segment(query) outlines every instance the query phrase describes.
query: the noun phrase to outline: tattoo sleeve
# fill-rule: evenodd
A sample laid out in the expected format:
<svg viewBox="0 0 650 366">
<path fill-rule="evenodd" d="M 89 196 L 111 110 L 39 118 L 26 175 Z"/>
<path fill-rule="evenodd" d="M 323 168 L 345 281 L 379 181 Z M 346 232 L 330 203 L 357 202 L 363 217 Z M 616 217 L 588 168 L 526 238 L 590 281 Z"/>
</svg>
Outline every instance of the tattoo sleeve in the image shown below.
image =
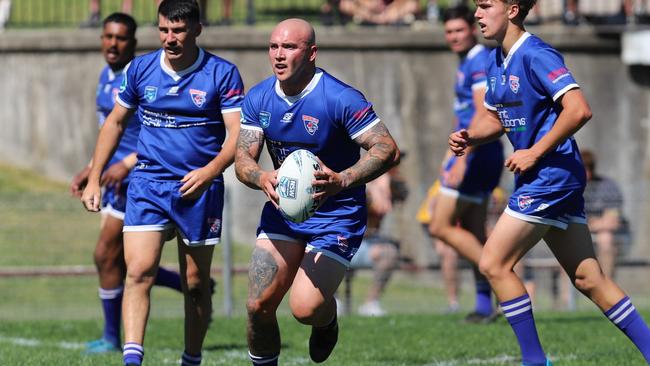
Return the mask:
<svg viewBox="0 0 650 366">
<path fill-rule="evenodd" d="M 278 265 L 270 252 L 260 248 L 255 248 L 252 254 L 251 263 L 249 270 L 249 298 L 252 300 L 260 298 L 265 290 L 271 285 L 278 271 Z"/>
<path fill-rule="evenodd" d="M 239 135 L 236 152 L 235 163 L 236 176 L 241 182 L 254 189 L 260 189 L 259 185 L 259 181 L 261 169 L 257 163 L 263 147 L 264 141 L 264 137 L 263 132 L 255 130 L 245 129 L 242 128 Z"/>
<path fill-rule="evenodd" d="M 355 164 L 341 173 L 345 178 L 347 188 L 364 184 L 376 178 L 388 170 L 399 162 L 399 152 L 396 144 L 385 125 L 381 122 L 355 139 L 355 142 L 368 152 Z"/>
</svg>

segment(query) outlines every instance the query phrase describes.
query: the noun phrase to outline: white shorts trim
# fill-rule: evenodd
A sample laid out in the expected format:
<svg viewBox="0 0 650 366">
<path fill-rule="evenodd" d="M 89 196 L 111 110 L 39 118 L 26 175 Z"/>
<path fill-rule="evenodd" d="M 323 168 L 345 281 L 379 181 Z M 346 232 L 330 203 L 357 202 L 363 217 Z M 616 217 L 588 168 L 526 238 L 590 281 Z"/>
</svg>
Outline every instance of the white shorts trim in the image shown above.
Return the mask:
<svg viewBox="0 0 650 366">
<path fill-rule="evenodd" d="M 481 204 L 485 201 L 486 197 L 474 196 L 460 193 L 459 191 L 448 187 L 441 186 L 438 192 L 447 196 L 452 197 L 461 200 L 476 204 Z"/>
<path fill-rule="evenodd" d="M 283 234 L 271 233 L 267 233 L 263 231 L 257 236 L 257 239 L 279 240 L 284 241 L 289 241 L 304 244 L 304 241 L 288 236 Z"/>
<path fill-rule="evenodd" d="M 198 241 L 190 242 L 179 230 L 180 236 L 181 234 L 181 239 L 186 246 L 190 247 L 209 246 L 213 246 L 219 244 L 220 242 L 220 238 L 213 238 L 200 241 Z"/>
<path fill-rule="evenodd" d="M 543 218 L 535 216 L 523 214 L 506 207 L 504 212 L 509 215 L 515 218 L 525 221 L 533 223 L 543 224 L 553 226 L 565 230 L 567 229 L 569 224 L 573 223 L 580 224 L 587 224 L 587 220 L 583 217 L 571 216 L 565 216 L 568 222 L 565 222 L 558 220 Z"/>
<path fill-rule="evenodd" d="M 305 248 L 305 252 L 319 253 L 327 257 L 335 260 L 343 265 L 347 268 L 350 267 L 350 261 L 332 252 L 325 249 L 320 248 L 316 248 L 313 246 L 308 244 Z"/>
<path fill-rule="evenodd" d="M 177 227 L 172 223 L 165 223 L 167 224 L 155 225 L 142 225 L 124 226 L 123 232 L 144 232 L 161 231 L 165 231 L 170 229 L 174 229 Z"/>
<path fill-rule="evenodd" d="M 125 213 L 114 208 L 109 204 L 106 205 L 106 206 L 101 209 L 101 214 L 104 215 L 110 216 L 119 220 L 124 221 Z"/>
</svg>

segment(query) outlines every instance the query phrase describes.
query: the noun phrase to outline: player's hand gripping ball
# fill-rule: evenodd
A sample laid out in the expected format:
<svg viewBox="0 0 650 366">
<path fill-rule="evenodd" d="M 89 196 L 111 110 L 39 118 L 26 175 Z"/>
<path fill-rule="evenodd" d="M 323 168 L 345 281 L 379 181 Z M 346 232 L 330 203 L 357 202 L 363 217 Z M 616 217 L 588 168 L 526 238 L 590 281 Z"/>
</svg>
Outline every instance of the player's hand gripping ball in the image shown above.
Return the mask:
<svg viewBox="0 0 650 366">
<path fill-rule="evenodd" d="M 316 191 L 312 184 L 314 177 L 314 172 L 322 169 L 321 165 L 315 155 L 307 150 L 301 149 L 293 152 L 286 157 L 279 169 L 277 175 L 278 184 L 276 190 L 279 197 L 279 208 L 284 217 L 293 222 L 298 223 L 302 222 L 311 217 L 320 205 L 320 200 L 314 200 L 313 195 Z"/>
</svg>

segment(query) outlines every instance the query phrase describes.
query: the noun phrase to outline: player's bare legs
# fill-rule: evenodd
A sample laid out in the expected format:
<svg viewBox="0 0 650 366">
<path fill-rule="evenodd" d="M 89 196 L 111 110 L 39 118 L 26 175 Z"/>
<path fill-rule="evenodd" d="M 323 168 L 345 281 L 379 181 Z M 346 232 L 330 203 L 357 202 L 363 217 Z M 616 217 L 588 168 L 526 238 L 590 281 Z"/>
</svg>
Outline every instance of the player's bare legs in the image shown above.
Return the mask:
<svg viewBox="0 0 650 366">
<path fill-rule="evenodd" d="M 612 281 L 604 275 L 595 254 L 590 233 L 586 224 L 573 223 L 565 230 L 551 227 L 544 238 L 576 288 L 589 298 L 603 311 L 610 309 L 625 296 L 622 290 Z"/>
<path fill-rule="evenodd" d="M 102 218 L 102 224 L 100 234 L 94 252 L 94 260 L 99 276 L 99 284 L 102 289 L 113 289 L 121 287 L 125 272 L 125 266 L 123 254 L 123 236 L 122 232 L 123 226 L 123 220 L 105 214 Z"/>
<path fill-rule="evenodd" d="M 334 294 L 345 274 L 347 267 L 341 263 L 320 253 L 309 252 L 305 254 L 294 280 L 289 302 L 294 317 L 303 324 L 311 325 L 312 329 L 309 341 L 309 351 L 312 361 L 317 363 L 324 362 L 332 352 L 338 340 L 338 326 L 336 308 L 336 302 L 334 298 Z"/>
<path fill-rule="evenodd" d="M 290 307 L 294 316 L 299 322 L 316 327 L 323 327 L 331 323 L 336 314 L 336 304 L 333 296 L 345 274 L 347 267 L 335 260 L 318 253 L 307 252 L 304 256 L 294 280 L 289 300 Z"/>
<path fill-rule="evenodd" d="M 457 312 L 459 307 L 458 300 L 459 283 L 458 274 L 458 255 L 455 249 L 438 239 L 434 239 L 434 245 L 440 259 L 441 271 L 447 297 L 448 305 L 448 312 Z"/>
<path fill-rule="evenodd" d="M 466 213 L 469 209 L 474 208 L 475 204 L 443 194 L 439 194 L 436 198 L 436 202 L 432 216 L 432 220 L 429 226 L 429 231 L 431 235 L 443 241 L 455 249 L 461 255 L 474 264 L 478 264 L 481 255 L 482 247 L 481 243 L 476 236 L 466 229 L 456 225 L 458 219 Z"/>
<path fill-rule="evenodd" d="M 154 283 L 163 246 L 164 232 L 154 231 L 150 232 L 124 232 L 124 254 L 127 267 L 127 273 L 123 298 L 123 308 L 124 336 L 125 343 L 136 343 L 142 346 L 144 339 L 144 334 L 149 313 L 150 303 L 150 290 Z"/>
<path fill-rule="evenodd" d="M 185 245 L 179 235 L 177 238 L 181 280 L 184 296 L 185 318 L 184 322 L 185 330 L 185 350 L 188 354 L 197 355 L 201 353 L 204 339 L 210 323 L 212 308 L 210 274 L 210 270 L 214 248 L 212 245 L 193 247 Z"/>
<path fill-rule="evenodd" d="M 514 266 L 524 254 L 530 250 L 544 235 L 548 230 L 550 226 L 539 224 L 533 224 L 513 217 L 504 213 L 499 219 L 485 245 L 479 263 L 479 268 L 489 281 L 499 301 L 503 302 L 527 294 L 522 282 L 513 270 Z"/>
<path fill-rule="evenodd" d="M 249 269 L 249 284 L 247 306 L 248 315 L 247 336 L 250 354 L 256 357 L 277 357 L 280 352 L 280 333 L 276 315 L 276 311 L 284 296 L 291 286 L 301 261 L 304 255 L 304 247 L 298 243 L 289 241 L 262 239 L 257 239 L 256 246 L 253 252 Z"/>
</svg>

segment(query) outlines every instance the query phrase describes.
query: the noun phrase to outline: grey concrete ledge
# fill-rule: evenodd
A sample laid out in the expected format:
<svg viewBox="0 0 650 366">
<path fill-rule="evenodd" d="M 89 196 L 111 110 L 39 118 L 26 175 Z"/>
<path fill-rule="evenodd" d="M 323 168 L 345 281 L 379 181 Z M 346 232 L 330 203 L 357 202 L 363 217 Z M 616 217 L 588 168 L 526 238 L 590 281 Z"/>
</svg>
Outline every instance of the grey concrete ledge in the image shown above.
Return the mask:
<svg viewBox="0 0 650 366">
<path fill-rule="evenodd" d="M 414 27 L 317 27 L 317 42 L 322 49 L 393 50 L 447 50 L 442 27 L 425 24 Z M 27 52 L 25 53 L 80 51 L 96 52 L 99 48 L 99 29 L 43 29 L 39 30 L 8 30 L 0 34 L 0 52 Z M 568 27 L 556 25 L 529 27 L 529 31 L 538 35 L 559 50 L 573 52 L 602 52 L 613 53 L 620 52 L 621 42 L 621 34 L 625 31 L 626 27 Z M 206 27 L 200 39 L 200 44 L 207 49 L 247 50 L 266 49 L 271 27 L 258 27 L 254 28 L 242 27 L 223 28 L 219 27 Z M 138 30 L 139 50 L 151 50 L 159 47 L 157 29 L 152 26 L 143 26 Z"/>
</svg>

